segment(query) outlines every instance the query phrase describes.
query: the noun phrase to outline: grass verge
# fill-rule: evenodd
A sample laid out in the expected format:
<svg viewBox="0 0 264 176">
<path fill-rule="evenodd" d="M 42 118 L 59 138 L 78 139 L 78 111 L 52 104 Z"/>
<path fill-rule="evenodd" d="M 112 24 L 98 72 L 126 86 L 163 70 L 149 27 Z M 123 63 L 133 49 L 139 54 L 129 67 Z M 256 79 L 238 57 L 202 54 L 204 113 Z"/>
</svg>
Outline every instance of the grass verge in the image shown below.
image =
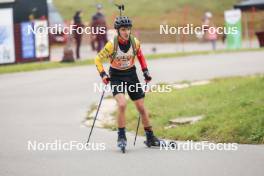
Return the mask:
<svg viewBox="0 0 264 176">
<path fill-rule="evenodd" d="M 214 79 L 211 84 L 200 86 L 196 86 L 179 90 L 174 90 L 169 93 L 148 93 L 145 101 L 146 105 L 149 110 L 151 119 L 155 132 L 158 137 L 176 140 L 195 140 L 193 141 L 207 140 L 215 142 L 231 142 L 257 144 L 264 144 L 264 87 L 264 75 L 255 75 L 257 76 L 237 77 L 218 79 Z M 185 116 L 195 116 L 198 115 L 204 115 L 205 118 L 194 124 L 184 125 L 169 129 L 163 128 L 169 124 L 169 119 L 179 118 Z M 135 108 L 133 103 L 129 100 L 127 114 L 127 126 L 128 130 L 135 130 L 138 117 L 138 113 Z M 143 134 L 142 127 L 138 133 Z"/>
</svg>

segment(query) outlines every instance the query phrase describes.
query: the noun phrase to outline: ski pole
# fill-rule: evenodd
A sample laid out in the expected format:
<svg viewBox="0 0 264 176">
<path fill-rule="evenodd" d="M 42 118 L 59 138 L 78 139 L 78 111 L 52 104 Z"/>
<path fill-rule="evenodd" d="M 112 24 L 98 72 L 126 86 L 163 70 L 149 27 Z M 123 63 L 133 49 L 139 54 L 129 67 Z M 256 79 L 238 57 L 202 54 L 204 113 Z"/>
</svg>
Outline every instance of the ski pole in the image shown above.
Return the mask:
<svg viewBox="0 0 264 176">
<path fill-rule="evenodd" d="M 136 133 L 134 141 L 134 145 L 135 147 L 137 137 L 138 131 L 140 125 L 140 121 L 141 117 L 140 114 L 139 114 L 137 126 Z M 146 87 L 147 85 L 147 81 L 145 85 Z M 146 88 L 145 91 L 146 93 Z"/>
<path fill-rule="evenodd" d="M 134 147 L 136 143 L 136 140 L 137 136 L 140 123 L 141 116 L 139 114 L 137 126 L 136 133 L 134 141 Z"/>
<path fill-rule="evenodd" d="M 86 144 L 88 144 L 93 130 L 95 123 L 95 122 L 97 118 L 98 113 L 103 99 L 105 93 L 105 89 L 104 89 L 102 94 L 100 100 L 96 113 L 96 115 L 95 115 L 93 123 L 90 131 L 88 139 Z"/>
</svg>

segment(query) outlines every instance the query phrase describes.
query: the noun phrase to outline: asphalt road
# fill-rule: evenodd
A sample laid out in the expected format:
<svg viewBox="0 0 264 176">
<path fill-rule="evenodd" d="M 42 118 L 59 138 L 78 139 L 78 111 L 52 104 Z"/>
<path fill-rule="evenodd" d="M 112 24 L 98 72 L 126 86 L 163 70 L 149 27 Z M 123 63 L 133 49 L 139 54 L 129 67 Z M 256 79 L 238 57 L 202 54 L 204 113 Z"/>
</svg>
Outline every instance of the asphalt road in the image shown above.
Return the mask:
<svg viewBox="0 0 264 176">
<path fill-rule="evenodd" d="M 84 143 L 89 133 L 89 128 L 83 126 L 82 122 L 90 105 L 99 100 L 101 94 L 93 92 L 93 84 L 100 81 L 99 77 L 94 66 L 85 66 L 81 67 L 67 68 L 12 74 L 0 75 L 0 176 L 37 176 L 52 175 L 56 176 L 109 175 L 119 176 L 127 175 L 132 176 L 139 175 L 171 175 L 234 176 L 246 176 L 250 175 L 259 176 L 264 175 L 264 145 L 238 145 L 238 151 L 183 151 L 148 149 L 143 144 L 144 137 L 138 137 L 137 146 L 133 147 L 134 134 L 128 133 L 128 152 L 122 155 L 116 146 L 116 132 L 103 129 L 95 129 L 91 140 L 97 143 L 105 143 L 105 150 L 91 151 L 79 150 L 67 151 L 63 150 L 57 151 L 28 151 L 28 142 L 49 143 L 59 140 L 64 144 L 73 141 Z M 148 62 L 150 70 L 154 79 L 153 82 L 171 82 L 185 80 L 202 80 L 211 78 L 264 73 L 264 52 L 249 52 L 187 57 L 174 59 L 162 59 Z"/>
</svg>

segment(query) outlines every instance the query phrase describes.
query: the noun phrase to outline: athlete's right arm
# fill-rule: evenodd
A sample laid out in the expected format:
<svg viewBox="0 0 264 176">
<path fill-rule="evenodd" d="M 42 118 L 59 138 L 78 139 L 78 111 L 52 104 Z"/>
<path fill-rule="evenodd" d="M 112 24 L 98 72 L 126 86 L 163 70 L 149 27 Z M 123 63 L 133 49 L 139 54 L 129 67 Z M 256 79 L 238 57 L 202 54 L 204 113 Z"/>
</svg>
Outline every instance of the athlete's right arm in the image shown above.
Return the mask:
<svg viewBox="0 0 264 176">
<path fill-rule="evenodd" d="M 114 48 L 113 44 L 110 40 L 100 52 L 99 52 L 95 58 L 95 64 L 97 68 L 97 69 L 101 76 L 103 75 L 101 74 L 105 74 L 104 68 L 103 65 L 103 60 L 107 59 L 107 57 L 108 59 L 110 55 L 112 55 Z"/>
</svg>

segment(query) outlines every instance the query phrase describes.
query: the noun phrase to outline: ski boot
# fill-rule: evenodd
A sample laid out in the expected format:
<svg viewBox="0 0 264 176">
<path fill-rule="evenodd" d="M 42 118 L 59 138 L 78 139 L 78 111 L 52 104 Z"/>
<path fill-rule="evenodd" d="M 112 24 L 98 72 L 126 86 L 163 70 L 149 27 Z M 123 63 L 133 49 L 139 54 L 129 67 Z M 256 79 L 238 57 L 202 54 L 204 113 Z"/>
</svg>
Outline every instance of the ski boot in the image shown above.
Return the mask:
<svg viewBox="0 0 264 176">
<path fill-rule="evenodd" d="M 153 131 L 145 131 L 146 137 L 147 140 L 143 142 L 145 143 L 147 147 L 157 146 L 160 147 L 160 146 L 162 142 L 162 141 L 158 139 L 158 138 L 154 136 Z"/>
<path fill-rule="evenodd" d="M 126 149 L 127 142 L 126 135 L 124 134 L 120 134 L 120 132 L 118 132 L 118 135 L 117 146 L 121 149 L 122 153 L 125 153 Z"/>
</svg>

